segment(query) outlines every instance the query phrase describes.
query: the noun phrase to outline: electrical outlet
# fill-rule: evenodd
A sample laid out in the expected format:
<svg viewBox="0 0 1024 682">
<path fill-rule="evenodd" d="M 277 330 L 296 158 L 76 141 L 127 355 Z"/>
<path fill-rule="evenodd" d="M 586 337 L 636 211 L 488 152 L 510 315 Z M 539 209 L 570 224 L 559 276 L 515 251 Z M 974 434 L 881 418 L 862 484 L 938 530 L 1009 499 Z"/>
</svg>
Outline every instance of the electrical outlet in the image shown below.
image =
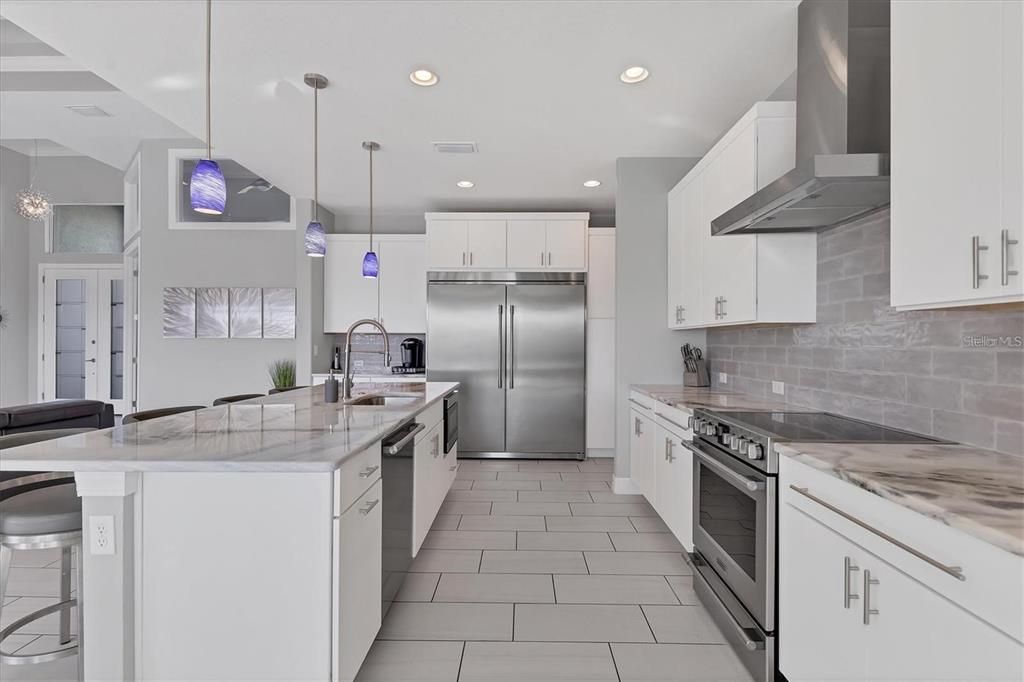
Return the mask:
<svg viewBox="0 0 1024 682">
<path fill-rule="evenodd" d="M 353 363 L 354 368 L 359 369 L 363 368 L 364 364 L 364 360 L 354 360 Z"/>
<path fill-rule="evenodd" d="M 115 554 L 114 524 L 114 516 L 89 516 L 89 544 L 90 554 L 97 555 L 111 555 Z"/>
<path fill-rule="evenodd" d="M 772 392 L 776 394 L 783 395 L 785 394 L 784 382 L 778 381 L 772 381 Z"/>
<path fill-rule="evenodd" d="M 718 375 L 718 379 L 720 384 L 727 384 L 728 382 L 728 377 L 727 373 L 723 372 L 719 372 Z"/>
</svg>

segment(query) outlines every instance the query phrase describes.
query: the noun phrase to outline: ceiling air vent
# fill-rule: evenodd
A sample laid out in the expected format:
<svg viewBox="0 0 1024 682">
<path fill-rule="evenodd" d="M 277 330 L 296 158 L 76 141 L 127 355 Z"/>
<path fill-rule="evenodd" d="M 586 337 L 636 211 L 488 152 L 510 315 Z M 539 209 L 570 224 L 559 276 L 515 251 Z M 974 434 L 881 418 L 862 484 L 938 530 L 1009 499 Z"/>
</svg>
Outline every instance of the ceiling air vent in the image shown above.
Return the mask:
<svg viewBox="0 0 1024 682">
<path fill-rule="evenodd" d="M 475 142 L 432 142 L 436 152 L 441 153 L 469 154 L 478 152 L 477 146 Z"/>
<path fill-rule="evenodd" d="M 66 108 L 75 113 L 87 117 L 108 117 L 112 115 L 97 106 L 93 105 L 66 105 Z"/>
</svg>

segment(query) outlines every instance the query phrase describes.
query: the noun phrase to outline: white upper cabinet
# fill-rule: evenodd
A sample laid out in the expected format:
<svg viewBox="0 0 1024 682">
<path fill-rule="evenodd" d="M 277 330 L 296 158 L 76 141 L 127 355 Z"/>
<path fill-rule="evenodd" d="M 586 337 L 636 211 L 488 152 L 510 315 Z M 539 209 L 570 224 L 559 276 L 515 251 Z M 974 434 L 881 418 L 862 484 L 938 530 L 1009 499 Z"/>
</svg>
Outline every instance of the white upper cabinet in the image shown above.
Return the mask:
<svg viewBox="0 0 1024 682">
<path fill-rule="evenodd" d="M 379 257 L 381 270 L 379 281 L 379 320 L 391 333 L 426 333 L 426 258 L 425 239 L 420 235 L 406 237 L 396 236 L 381 242 Z"/>
<path fill-rule="evenodd" d="M 459 269 L 467 266 L 468 234 L 468 226 L 466 220 L 437 220 L 428 222 L 427 257 L 428 266 L 432 269 L 441 270 Z"/>
<path fill-rule="evenodd" d="M 467 242 L 468 266 L 475 269 L 503 269 L 506 265 L 506 221 L 500 220 L 467 220 Z"/>
<path fill-rule="evenodd" d="M 587 240 L 589 214 L 583 213 L 562 214 L 558 213 L 427 213 L 426 217 L 428 249 L 428 270 L 446 270 L 587 271 Z"/>
<path fill-rule="evenodd" d="M 757 323 L 814 322 L 816 314 L 816 273 L 817 239 L 816 234 L 745 235 L 711 236 L 711 221 L 794 167 L 795 160 L 795 104 L 791 102 L 760 102 L 744 115 L 668 195 L 668 326 L 675 329 Z"/>
<path fill-rule="evenodd" d="M 1024 264 L 1022 260 L 1022 214 L 1024 210 L 1024 174 L 1022 170 L 1022 102 L 1024 14 L 1019 0 L 949 0 L 942 2 L 893 1 L 891 7 L 892 78 L 891 153 L 891 303 L 898 308 L 919 309 L 1024 301 Z"/>
<path fill-rule="evenodd" d="M 362 259 L 370 243 L 367 235 L 332 234 L 327 236 L 327 253 L 324 260 L 324 333 L 345 333 L 352 323 L 360 319 L 374 319 L 380 321 L 391 333 L 426 333 L 426 247 L 423 235 L 381 235 L 374 238 L 374 246 L 380 262 L 379 278 L 367 279 L 362 276 Z M 361 332 L 374 333 L 374 329 L 366 327 Z"/>
<path fill-rule="evenodd" d="M 513 222 L 507 233 L 507 246 L 508 268 L 516 270 L 543 268 L 546 266 L 547 250 L 547 222 L 543 220 L 523 220 Z"/>
<path fill-rule="evenodd" d="M 367 318 L 376 319 L 379 314 L 379 279 L 367 279 L 362 276 L 362 262 L 369 243 L 368 235 L 327 235 L 327 252 L 324 259 L 324 332 L 329 333 L 344 333 L 354 321 Z M 378 243 L 375 248 L 381 249 Z"/>
</svg>

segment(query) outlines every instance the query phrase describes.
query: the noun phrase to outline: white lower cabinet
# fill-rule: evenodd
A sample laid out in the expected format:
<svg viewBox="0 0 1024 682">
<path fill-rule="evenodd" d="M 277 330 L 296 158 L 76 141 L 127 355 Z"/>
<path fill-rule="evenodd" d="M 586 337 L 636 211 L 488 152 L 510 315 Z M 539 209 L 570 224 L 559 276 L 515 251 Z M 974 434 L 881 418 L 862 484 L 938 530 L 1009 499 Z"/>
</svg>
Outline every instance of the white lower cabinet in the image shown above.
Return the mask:
<svg viewBox="0 0 1024 682">
<path fill-rule="evenodd" d="M 333 664 L 332 679 L 347 682 L 354 679 L 379 630 L 381 622 L 382 556 L 382 481 L 378 478 L 377 482 L 340 516 L 334 519 L 334 533 L 335 537 L 333 581 Z"/>
<path fill-rule="evenodd" d="M 437 423 L 432 427 L 428 427 L 416 438 L 414 446 L 413 533 L 413 556 L 417 554 L 450 488 L 457 469 L 457 463 L 452 455 L 455 451 L 444 455 L 443 423 Z"/>
<path fill-rule="evenodd" d="M 830 680 L 956 680 L 993 681 L 1024 679 L 1024 645 L 992 624 L 1004 615 L 1005 604 L 986 605 L 989 596 L 1010 603 L 1017 617 L 1005 621 L 1011 628 L 1020 626 L 1020 557 L 983 555 L 997 548 L 977 542 L 957 531 L 785 458 L 780 465 L 779 557 L 779 668 L 790 682 Z M 851 515 L 870 527 L 884 526 L 885 536 L 894 536 L 935 557 L 959 556 L 965 581 L 959 580 L 884 537 L 847 518 Z M 807 493 L 843 512 L 844 517 L 803 493 Z"/>
<path fill-rule="evenodd" d="M 657 431 L 655 451 L 655 502 L 653 506 L 667 526 L 687 551 L 693 552 L 693 517 L 692 512 L 693 462 L 691 453 L 684 443 L 691 438 L 687 431 L 659 416 L 657 422 Z"/>
<path fill-rule="evenodd" d="M 630 448 L 630 476 L 640 493 L 654 506 L 656 502 L 655 477 L 655 450 L 656 426 L 651 411 L 645 408 L 635 406 L 631 409 L 630 418 L 631 427 Z"/>
</svg>

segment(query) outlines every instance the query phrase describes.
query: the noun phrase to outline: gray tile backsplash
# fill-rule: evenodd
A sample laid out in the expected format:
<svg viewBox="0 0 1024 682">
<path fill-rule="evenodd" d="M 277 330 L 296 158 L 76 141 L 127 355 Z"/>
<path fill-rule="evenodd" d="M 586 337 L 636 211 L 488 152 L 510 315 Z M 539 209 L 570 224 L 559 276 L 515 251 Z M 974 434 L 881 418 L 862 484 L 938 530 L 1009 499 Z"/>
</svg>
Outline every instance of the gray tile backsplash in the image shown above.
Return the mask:
<svg viewBox="0 0 1024 682">
<path fill-rule="evenodd" d="M 356 368 L 354 373 L 363 374 L 386 375 L 392 372 L 385 364 L 385 359 L 383 355 L 376 352 L 383 350 L 383 343 L 379 334 L 367 333 L 355 333 L 353 337 L 353 367 Z M 408 338 L 417 338 L 425 341 L 425 335 L 419 334 L 389 334 L 388 336 L 392 358 L 392 365 L 402 365 L 401 342 Z M 334 334 L 334 344 L 331 350 L 333 359 L 334 348 L 338 348 L 342 367 L 344 367 L 345 357 L 346 334 Z M 358 362 L 362 362 L 361 366 L 356 367 Z"/>
<path fill-rule="evenodd" d="M 808 325 L 708 330 L 707 339 L 713 385 L 761 396 L 772 396 L 771 381 L 784 381 L 787 401 L 1000 451 L 1021 454 L 1024 443 L 1024 345 L 1024 308 L 997 307 L 900 312 L 889 306 L 889 215 L 887 210 L 854 224 L 818 235 L 818 323 Z M 728 374 L 728 384 L 721 386 L 718 372 Z"/>
</svg>

